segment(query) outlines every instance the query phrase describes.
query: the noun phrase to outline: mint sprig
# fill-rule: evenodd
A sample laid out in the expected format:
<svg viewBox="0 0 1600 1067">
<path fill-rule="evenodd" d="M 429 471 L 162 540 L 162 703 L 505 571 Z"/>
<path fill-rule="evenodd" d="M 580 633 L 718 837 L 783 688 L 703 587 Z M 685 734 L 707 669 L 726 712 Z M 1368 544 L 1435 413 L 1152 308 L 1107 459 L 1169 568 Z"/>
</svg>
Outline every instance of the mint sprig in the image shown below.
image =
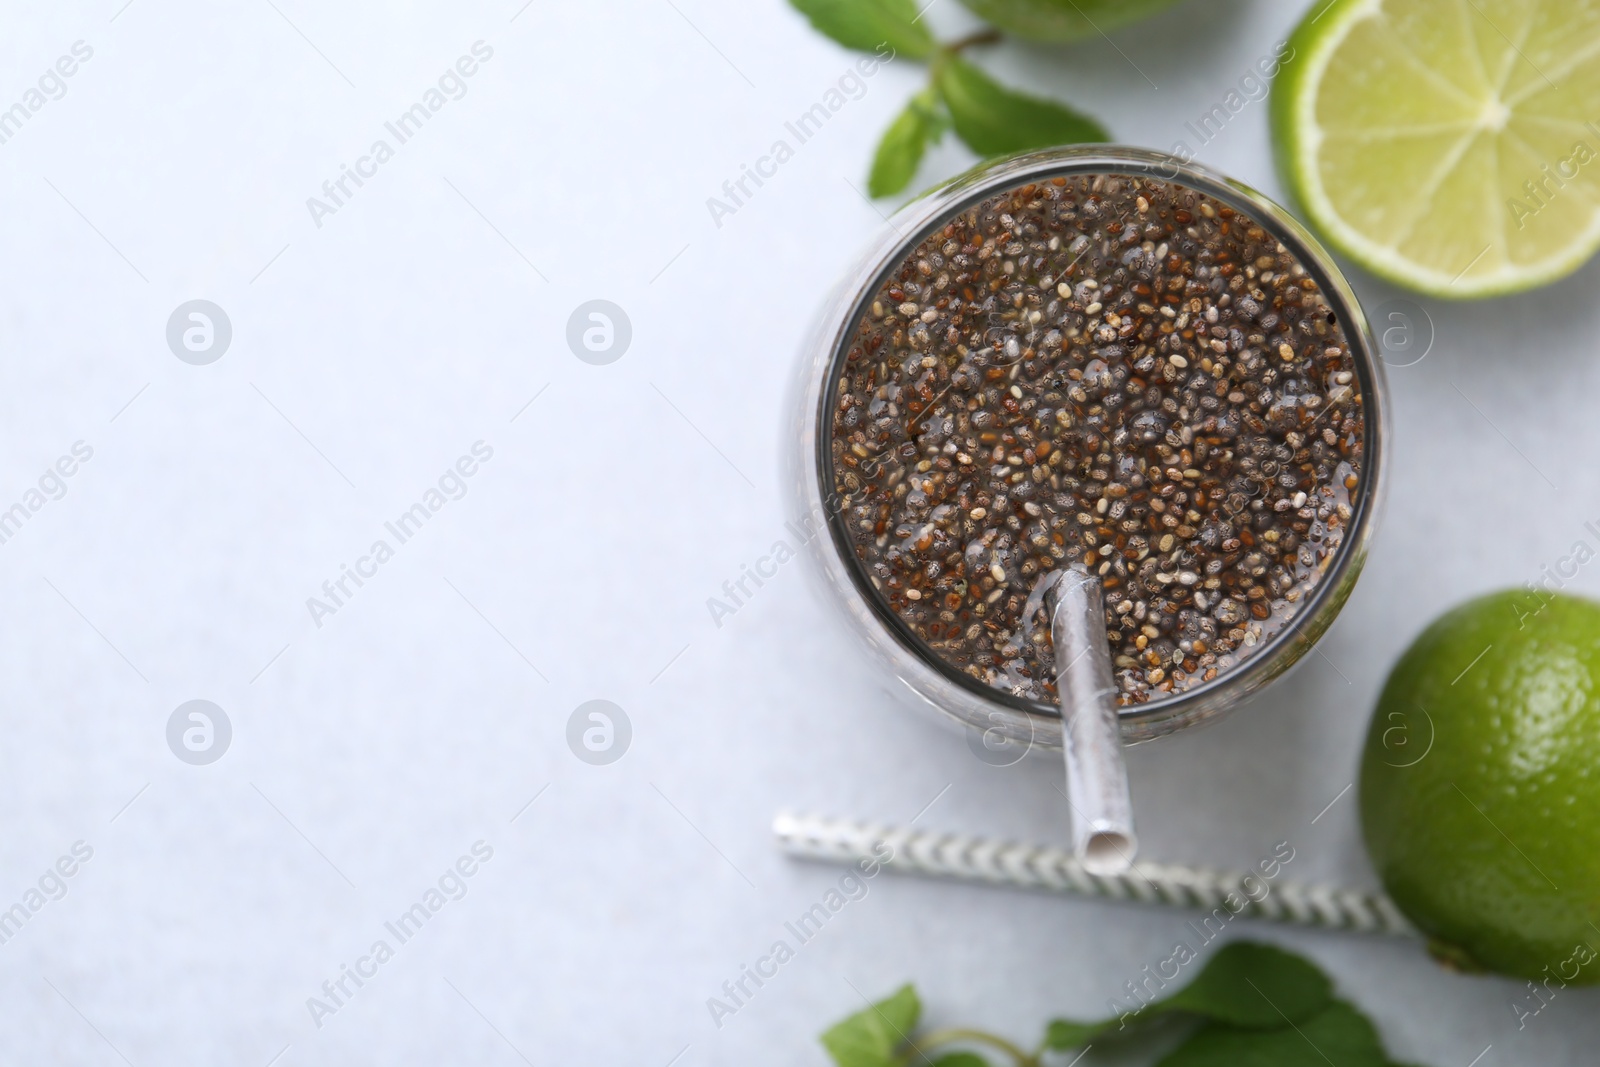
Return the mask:
<svg viewBox="0 0 1600 1067">
<path fill-rule="evenodd" d="M 877 198 L 901 192 L 912 182 L 928 147 L 939 142 L 946 130 L 951 130 L 978 155 L 988 157 L 1064 144 L 1107 141 L 1110 135 L 1098 122 L 1060 103 L 1005 87 L 960 54 L 971 47 L 1001 40 L 999 33 L 990 29 L 953 42 L 939 44 L 921 20 L 913 0 L 789 0 L 817 30 L 848 48 L 880 54 L 890 48 L 892 56 L 929 63 L 929 83 L 888 126 L 875 151 L 868 180 L 869 193 Z"/>
<path fill-rule="evenodd" d="M 1095 121 L 1063 105 L 1006 88 L 959 55 L 947 54 L 934 63 L 934 84 L 949 113 L 955 132 L 972 150 L 985 157 L 1057 145 L 1108 140 L 1108 132 Z"/>
<path fill-rule="evenodd" d="M 1137 1011 L 1096 1023 L 1081 1023 L 1062 1020 L 1051 1022 L 1046 1046 L 1055 1049 L 1076 1048 L 1092 1042 L 1097 1037 L 1124 1031 L 1131 1025 L 1143 1026 L 1174 1013 L 1191 1015 L 1234 1027 L 1252 1029 L 1290 1026 L 1316 1015 L 1333 1003 L 1332 984 L 1322 972 L 1302 957 L 1267 944 L 1237 941 L 1218 950 L 1190 983 L 1165 998 L 1153 1000 Z M 1158 975 L 1141 979 L 1146 989 L 1164 979 Z"/>
<path fill-rule="evenodd" d="M 936 43 L 926 24 L 921 22 L 913 0 L 791 0 L 792 5 L 809 19 L 815 29 L 848 48 L 876 54 L 885 43 L 898 56 L 919 60 L 930 58 L 936 49 Z"/>
<path fill-rule="evenodd" d="M 1237 941 L 1218 950 L 1189 983 L 1165 998 L 1151 1000 L 1138 1011 L 1091 1024 L 1059 1019 L 1050 1022 L 1038 1047 L 1031 1051 L 987 1031 L 963 1028 L 917 1032 L 922 1006 L 912 985 L 834 1025 L 821 1038 L 837 1067 L 899 1067 L 929 1063 L 936 1067 L 990 1067 L 991 1061 L 974 1048 L 998 1053 L 1017 1067 L 1042 1067 L 1046 1052 L 1060 1052 L 1135 1035 L 1155 1021 L 1176 1016 L 1199 1022 L 1185 1042 L 1159 1062 L 1158 1067 L 1321 1067 L 1331 1061 L 1343 1067 L 1401 1067 L 1388 1058 L 1372 1024 L 1353 1005 L 1334 997 L 1331 980 L 1310 961 L 1271 945 Z"/>
<path fill-rule="evenodd" d="M 887 1067 L 894 1063 L 897 1050 L 908 1043 L 920 1017 L 921 1003 L 913 987 L 907 984 L 890 996 L 848 1017 L 826 1031 L 821 1037 L 821 1042 L 839 1067 Z"/>
<path fill-rule="evenodd" d="M 949 123 L 931 86 L 917 94 L 885 132 L 877 148 L 869 174 L 868 189 L 872 197 L 887 196 L 904 189 L 913 178 L 929 145 L 938 142 Z"/>
<path fill-rule="evenodd" d="M 1398 1067 L 1385 1053 L 1374 1027 L 1359 1011 L 1346 1002 L 1335 1000 L 1320 1012 L 1294 1026 L 1267 1030 L 1253 1030 L 1212 1023 L 1203 1027 L 1176 1050 L 1158 1062 L 1157 1067 L 1325 1067 L 1330 1061 L 1342 1067 Z"/>
</svg>

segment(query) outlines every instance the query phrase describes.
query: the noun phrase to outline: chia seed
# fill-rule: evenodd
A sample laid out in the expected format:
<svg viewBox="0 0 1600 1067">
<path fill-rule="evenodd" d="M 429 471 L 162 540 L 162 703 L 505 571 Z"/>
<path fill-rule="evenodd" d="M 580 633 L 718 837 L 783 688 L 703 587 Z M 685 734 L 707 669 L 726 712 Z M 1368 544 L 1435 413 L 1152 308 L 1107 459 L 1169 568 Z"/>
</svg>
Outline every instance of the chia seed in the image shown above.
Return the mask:
<svg viewBox="0 0 1600 1067">
<path fill-rule="evenodd" d="M 1055 669 L 1040 580 L 1051 571 L 1081 562 L 1103 582 L 1107 630 L 1123 706 L 1143 704 L 1212 680 L 1255 654 L 1293 619 L 1331 563 L 1345 535 L 1361 474 L 1365 421 L 1360 379 L 1342 327 L 1312 276 L 1272 234 L 1237 209 L 1193 189 L 1151 178 L 1100 174 L 1053 178 L 995 195 L 962 212 L 915 247 L 866 304 L 830 388 L 832 476 L 844 526 L 864 575 L 933 656 L 984 684 L 1032 701 L 1055 702 Z"/>
</svg>

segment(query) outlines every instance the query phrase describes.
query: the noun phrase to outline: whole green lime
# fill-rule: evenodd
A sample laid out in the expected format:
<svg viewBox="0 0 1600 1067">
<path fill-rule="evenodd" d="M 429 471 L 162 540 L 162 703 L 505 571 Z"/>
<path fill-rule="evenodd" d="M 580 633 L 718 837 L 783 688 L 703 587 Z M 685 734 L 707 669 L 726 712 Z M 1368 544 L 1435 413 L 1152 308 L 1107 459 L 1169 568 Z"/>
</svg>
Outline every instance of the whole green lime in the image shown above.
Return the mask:
<svg viewBox="0 0 1600 1067">
<path fill-rule="evenodd" d="M 1371 859 L 1395 903 L 1431 940 L 1436 956 L 1465 968 L 1578 984 L 1600 982 L 1600 977 L 1600 806 L 1600 604 L 1538 589 L 1495 593 L 1465 603 L 1438 619 L 1407 649 L 1388 677 L 1369 730 L 1361 768 L 1360 801 L 1363 832 Z"/>
<path fill-rule="evenodd" d="M 1034 41 L 1059 42 L 1088 37 L 1143 18 L 1174 4 L 1178 0 L 963 0 L 964 5 L 989 23 L 1016 36 Z"/>
</svg>

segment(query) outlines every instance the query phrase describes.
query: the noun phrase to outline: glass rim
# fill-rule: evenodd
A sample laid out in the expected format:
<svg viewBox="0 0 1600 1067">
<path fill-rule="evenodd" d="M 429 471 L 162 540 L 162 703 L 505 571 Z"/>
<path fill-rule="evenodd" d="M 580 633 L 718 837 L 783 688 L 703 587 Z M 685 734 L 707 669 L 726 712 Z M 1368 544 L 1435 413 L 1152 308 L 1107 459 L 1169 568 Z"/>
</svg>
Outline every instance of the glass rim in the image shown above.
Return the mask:
<svg viewBox="0 0 1600 1067">
<path fill-rule="evenodd" d="M 816 401 L 815 472 L 831 545 L 856 591 L 886 633 L 909 655 L 967 693 L 1030 718 L 1061 719 L 1057 704 L 1016 696 L 956 669 L 926 646 L 867 578 L 845 525 L 835 488 L 830 401 L 856 328 L 878 290 L 916 247 L 951 220 L 997 192 L 1056 177 L 1091 174 L 1145 177 L 1192 189 L 1229 206 L 1268 231 L 1314 279 L 1344 332 L 1361 388 L 1363 467 L 1343 541 L 1297 614 L 1236 667 L 1178 693 L 1118 709 L 1124 727 L 1184 719 L 1232 688 L 1253 689 L 1288 668 L 1282 661 L 1293 642 L 1307 637 L 1307 623 L 1322 620 L 1324 629 L 1343 602 L 1337 599 L 1360 568 L 1380 494 L 1386 421 L 1385 383 L 1370 325 L 1342 273 L 1316 238 L 1283 208 L 1250 186 L 1164 152 L 1116 145 L 1090 145 L 1027 152 L 988 161 L 919 196 L 899 211 L 912 226 L 901 228 L 898 217 L 889 220 L 898 235 L 875 250 L 841 291 L 850 297 L 844 315 L 835 323 Z"/>
</svg>

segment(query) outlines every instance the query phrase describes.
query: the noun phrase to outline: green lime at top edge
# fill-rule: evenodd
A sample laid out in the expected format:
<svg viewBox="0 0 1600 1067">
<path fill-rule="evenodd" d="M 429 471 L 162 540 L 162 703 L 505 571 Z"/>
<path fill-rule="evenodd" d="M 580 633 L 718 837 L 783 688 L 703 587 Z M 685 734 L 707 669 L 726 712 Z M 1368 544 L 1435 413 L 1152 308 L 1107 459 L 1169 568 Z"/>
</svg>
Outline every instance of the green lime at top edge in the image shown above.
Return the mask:
<svg viewBox="0 0 1600 1067">
<path fill-rule="evenodd" d="M 1174 4 L 1178 0 L 961 0 L 969 9 L 989 23 L 1019 37 L 1040 42 L 1064 42 L 1093 36 L 1142 19 Z"/>
</svg>

